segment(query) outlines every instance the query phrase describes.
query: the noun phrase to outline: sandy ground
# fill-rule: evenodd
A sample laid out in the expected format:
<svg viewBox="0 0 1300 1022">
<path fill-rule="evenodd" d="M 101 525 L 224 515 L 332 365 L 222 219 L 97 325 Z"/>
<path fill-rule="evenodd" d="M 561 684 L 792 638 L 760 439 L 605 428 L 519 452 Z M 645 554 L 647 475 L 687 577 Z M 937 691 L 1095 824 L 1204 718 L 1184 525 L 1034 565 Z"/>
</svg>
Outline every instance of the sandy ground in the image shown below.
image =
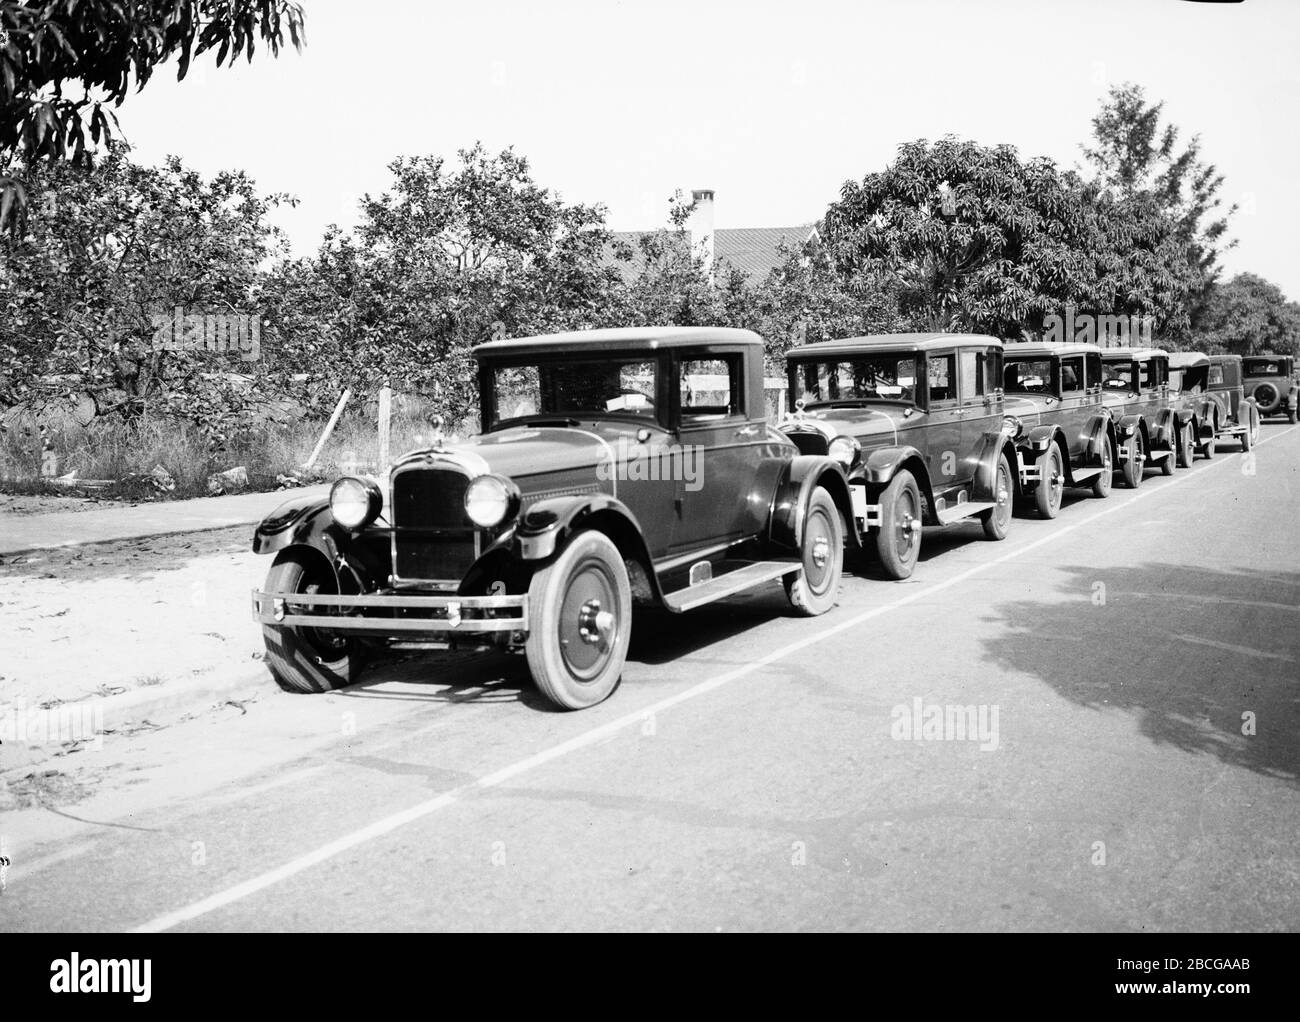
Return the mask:
<svg viewBox="0 0 1300 1022">
<path fill-rule="evenodd" d="M 262 579 L 269 561 L 250 552 L 251 529 L 240 527 L 213 532 L 120 542 L 23 554 L 0 563 L 0 687 L 5 703 L 67 702 L 181 679 L 260 658 L 262 646 L 259 630 L 251 620 L 249 593 Z"/>
<path fill-rule="evenodd" d="M 80 511 L 103 507 L 126 506 L 122 502 L 72 496 L 16 494 L 0 493 L 0 512 L 25 515 L 58 512 Z"/>
</svg>

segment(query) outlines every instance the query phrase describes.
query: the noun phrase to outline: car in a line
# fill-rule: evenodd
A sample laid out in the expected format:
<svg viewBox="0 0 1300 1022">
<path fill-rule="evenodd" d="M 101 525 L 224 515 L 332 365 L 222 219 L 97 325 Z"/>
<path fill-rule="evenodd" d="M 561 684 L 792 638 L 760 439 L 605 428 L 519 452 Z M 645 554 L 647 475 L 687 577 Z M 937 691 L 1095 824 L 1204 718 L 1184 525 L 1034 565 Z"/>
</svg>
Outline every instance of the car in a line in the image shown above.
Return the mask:
<svg viewBox="0 0 1300 1022">
<path fill-rule="evenodd" d="M 841 579 L 845 519 L 853 514 L 846 474 L 835 458 L 804 454 L 765 421 L 762 340 L 750 331 L 708 328 L 636 328 L 490 341 L 476 348 L 482 432 L 464 442 L 438 442 L 399 458 L 383 480 L 349 475 L 334 482 L 327 500 L 299 499 L 281 507 L 257 525 L 252 549 L 274 557 L 264 586 L 253 594 L 254 617 L 263 627 L 267 666 L 280 687 L 297 692 L 328 691 L 356 681 L 367 650 L 487 647 L 524 652 L 534 683 L 553 704 L 569 710 L 591 706 L 611 695 L 624 669 L 635 604 L 682 612 L 780 580 L 796 613 L 815 616 L 833 607 Z"/>
<path fill-rule="evenodd" d="M 1102 349 L 1103 376 L 1102 391 L 1103 402 L 1110 409 L 1115 423 L 1118 469 L 1126 486 L 1134 488 L 1140 485 L 1147 467 L 1156 467 L 1165 475 L 1172 474 L 1176 465 L 1179 424 L 1168 390 L 1168 353 L 1159 348 L 1108 347 Z"/>
<path fill-rule="evenodd" d="M 1251 402 L 1244 400 L 1241 379 L 1240 359 L 1236 356 L 1210 356 L 1200 352 L 1176 352 L 1169 355 L 1171 401 L 1176 401 L 1179 420 L 1177 458 L 1180 468 L 1189 465 L 1196 450 L 1208 459 L 1214 457 L 1220 438 L 1236 439 L 1244 450 L 1250 450 L 1258 433 L 1258 413 Z"/>
<path fill-rule="evenodd" d="M 1289 423 L 1295 423 L 1300 406 L 1300 378 L 1297 373 L 1293 356 L 1266 353 L 1242 357 L 1243 387 L 1246 398 L 1253 401 L 1261 417 L 1284 415 Z"/>
<path fill-rule="evenodd" d="M 981 523 L 985 536 L 998 541 L 1006 536 L 1017 491 L 1014 448 L 1004 432 L 1001 341 L 991 336 L 937 332 L 863 336 L 807 344 L 786 351 L 789 410 L 777 426 L 808 456 L 831 456 L 848 472 L 853 507 L 846 534 L 850 554 L 873 550 L 884 573 L 893 580 L 910 577 L 919 558 L 923 526 L 943 526 L 974 519 Z"/>
<path fill-rule="evenodd" d="M 1096 344 L 1073 343 L 1014 343 L 1004 346 L 1003 390 L 1006 431 L 1014 443 L 1021 492 L 1032 499 L 1040 516 L 1050 519 L 1059 515 L 1065 487 L 1088 487 L 1097 498 L 1106 498 L 1112 489 L 1116 446 L 1115 426 L 1109 410 L 1102 401 L 1102 351 Z"/>
</svg>

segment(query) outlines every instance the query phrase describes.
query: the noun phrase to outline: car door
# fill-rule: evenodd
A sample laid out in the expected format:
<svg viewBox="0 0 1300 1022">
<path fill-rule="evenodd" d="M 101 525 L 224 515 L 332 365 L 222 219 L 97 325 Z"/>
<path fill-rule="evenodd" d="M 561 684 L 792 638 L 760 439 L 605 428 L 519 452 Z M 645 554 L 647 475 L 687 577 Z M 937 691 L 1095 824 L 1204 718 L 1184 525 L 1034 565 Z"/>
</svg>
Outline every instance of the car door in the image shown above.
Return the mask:
<svg viewBox="0 0 1300 1022">
<path fill-rule="evenodd" d="M 1001 382 L 1000 353 L 996 348 L 964 348 L 958 354 L 958 381 L 961 410 L 961 481 L 965 483 L 971 480 L 978 469 L 978 462 L 985 434 L 998 432 L 1002 426 L 1000 403 L 997 392 Z"/>
<path fill-rule="evenodd" d="M 756 479 L 768 440 L 764 408 L 750 409 L 746 384 L 744 352 L 713 349 L 675 350 L 672 365 L 679 469 L 676 487 L 677 514 L 672 545 L 673 552 L 680 553 L 733 541 L 758 532 L 759 509 L 747 497 Z"/>
<path fill-rule="evenodd" d="M 935 494 L 939 497 L 959 488 L 973 476 L 973 467 L 965 463 L 962 431 L 963 409 L 959 391 L 957 357 L 955 350 L 927 352 L 926 356 L 928 413 L 924 456 Z"/>
<path fill-rule="evenodd" d="M 1087 410 L 1087 387 L 1085 358 L 1082 354 L 1061 358 L 1059 364 L 1059 385 L 1058 392 L 1060 400 L 1059 421 L 1066 434 L 1071 462 L 1077 464 L 1081 458 L 1087 442 L 1086 426 L 1089 416 Z"/>
</svg>

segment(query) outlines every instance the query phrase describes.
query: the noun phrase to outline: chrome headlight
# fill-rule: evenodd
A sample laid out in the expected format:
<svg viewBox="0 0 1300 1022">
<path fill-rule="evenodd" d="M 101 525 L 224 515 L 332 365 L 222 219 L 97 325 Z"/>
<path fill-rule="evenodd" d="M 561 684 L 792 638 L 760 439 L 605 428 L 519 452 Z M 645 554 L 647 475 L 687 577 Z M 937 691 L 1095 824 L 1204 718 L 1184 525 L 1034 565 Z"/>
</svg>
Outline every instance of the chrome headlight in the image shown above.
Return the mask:
<svg viewBox="0 0 1300 1022">
<path fill-rule="evenodd" d="M 334 521 L 345 528 L 354 531 L 364 528 L 377 518 L 382 508 L 383 499 L 381 490 L 375 482 L 351 476 L 344 476 L 337 480 L 331 488 L 329 502 Z"/>
<path fill-rule="evenodd" d="M 1003 417 L 1002 433 L 1013 440 L 1021 436 L 1023 429 L 1023 425 L 1020 419 L 1014 415 L 1008 414 Z"/>
<path fill-rule="evenodd" d="M 518 490 L 511 481 L 495 475 L 483 475 L 474 479 L 467 488 L 464 501 L 466 513 L 473 523 L 480 528 L 493 528 L 518 512 L 520 500 Z"/>
<path fill-rule="evenodd" d="M 860 450 L 860 443 L 855 439 L 845 435 L 840 435 L 833 438 L 828 445 L 828 452 L 829 456 L 843 465 L 846 469 L 852 466 L 857 457 Z"/>
</svg>

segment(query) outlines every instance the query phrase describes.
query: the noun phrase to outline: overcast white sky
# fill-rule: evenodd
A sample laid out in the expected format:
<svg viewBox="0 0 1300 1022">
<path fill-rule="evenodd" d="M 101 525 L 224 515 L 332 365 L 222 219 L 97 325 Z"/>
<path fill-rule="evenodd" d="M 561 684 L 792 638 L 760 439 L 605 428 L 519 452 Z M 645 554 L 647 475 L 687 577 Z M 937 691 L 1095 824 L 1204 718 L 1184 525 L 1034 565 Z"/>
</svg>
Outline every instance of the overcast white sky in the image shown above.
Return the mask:
<svg viewBox="0 0 1300 1022">
<path fill-rule="evenodd" d="M 239 166 L 266 191 L 292 191 L 302 205 L 279 216 L 300 255 L 313 251 L 326 223 L 354 224 L 356 198 L 387 188 L 386 163 L 398 154 L 453 154 L 480 138 L 493 150 L 512 145 L 531 160 L 536 179 L 571 201 L 603 202 L 614 230 L 659 225 L 673 190 L 710 187 L 717 191 L 717 227 L 780 226 L 818 219 L 843 182 L 884 166 L 901 142 L 950 134 L 1075 164 L 1105 86 L 1133 79 L 1165 103 L 1169 119 L 1203 138 L 1205 153 L 1226 176 L 1225 195 L 1246 207 L 1233 224 L 1239 247 L 1226 259 L 1229 271 L 1257 271 L 1300 298 L 1295 181 L 1300 154 L 1300 2 L 1256 0 L 1224 5 L 1170 0 L 694 0 L 485 0 L 457 3 L 410 0 L 307 0 L 305 50 L 218 71 L 205 60 L 180 84 L 165 70 L 118 112 L 139 159 L 153 163 L 172 152 L 205 173 Z"/>
</svg>

